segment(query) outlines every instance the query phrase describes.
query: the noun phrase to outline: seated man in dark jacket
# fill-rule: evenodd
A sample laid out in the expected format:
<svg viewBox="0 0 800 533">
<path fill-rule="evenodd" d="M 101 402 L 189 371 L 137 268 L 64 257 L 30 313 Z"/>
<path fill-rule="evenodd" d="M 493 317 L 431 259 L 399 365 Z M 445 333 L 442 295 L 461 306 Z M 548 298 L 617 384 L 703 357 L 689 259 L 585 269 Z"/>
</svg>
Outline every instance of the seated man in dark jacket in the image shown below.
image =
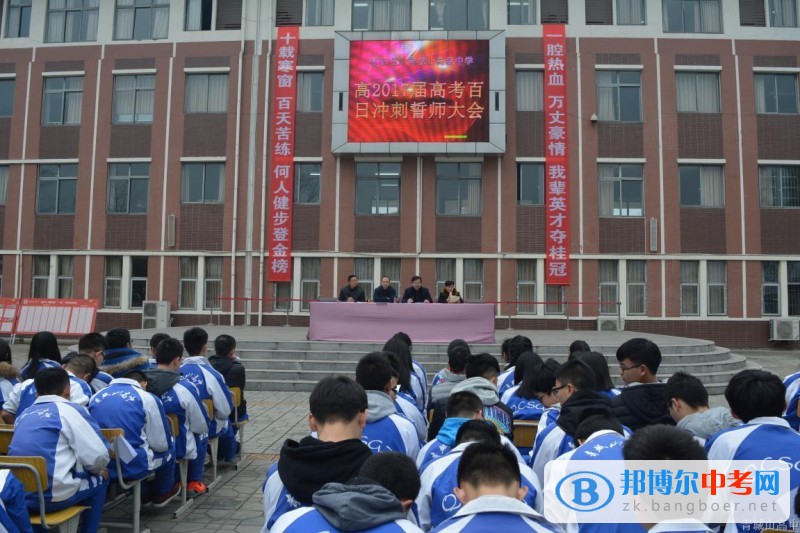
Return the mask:
<svg viewBox="0 0 800 533">
<path fill-rule="evenodd" d="M 209 357 L 208 360 L 212 367 L 222 375 L 228 388 L 237 387 L 242 388 L 242 399 L 236 413 L 239 421 L 247 420 L 249 416 L 246 410 L 246 401 L 243 395 L 246 381 L 245 370 L 236 354 L 236 341 L 231 335 L 221 334 L 214 341 L 215 355 Z M 230 422 L 219 438 L 218 459 L 224 461 L 233 461 L 238 453 L 238 444 L 235 439 L 238 428 L 234 427 L 234 413 L 230 414 Z"/>
<path fill-rule="evenodd" d="M 349 283 L 341 289 L 338 298 L 339 301 L 344 302 L 365 302 L 366 298 L 364 290 L 359 285 L 357 276 L 354 274 L 350 274 L 347 279 Z"/>
<path fill-rule="evenodd" d="M 662 359 L 661 352 L 656 344 L 644 338 L 634 338 L 622 344 L 616 352 L 620 375 L 625 385 L 621 390 L 621 394 L 612 399 L 614 414 L 621 423 L 634 431 L 642 427 L 655 424 L 676 424 L 667 412 L 667 400 L 665 396 L 665 383 L 659 381 L 656 375 Z"/>
<path fill-rule="evenodd" d="M 433 299 L 428 289 L 422 286 L 422 279 L 420 276 L 416 275 L 411 277 L 411 286 L 405 289 L 402 299 L 402 303 L 431 303 Z"/>
<path fill-rule="evenodd" d="M 381 279 L 380 285 L 373 290 L 373 302 L 380 303 L 394 303 L 397 298 L 397 292 L 391 284 L 390 278 L 384 275 Z"/>
</svg>

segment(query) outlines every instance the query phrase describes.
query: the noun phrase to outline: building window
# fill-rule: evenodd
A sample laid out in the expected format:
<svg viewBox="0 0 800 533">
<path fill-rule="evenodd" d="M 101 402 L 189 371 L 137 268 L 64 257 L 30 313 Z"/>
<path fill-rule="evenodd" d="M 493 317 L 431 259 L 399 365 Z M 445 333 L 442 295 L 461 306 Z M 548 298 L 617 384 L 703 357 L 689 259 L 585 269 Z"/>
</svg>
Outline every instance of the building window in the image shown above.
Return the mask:
<svg viewBox="0 0 800 533">
<path fill-rule="evenodd" d="M 399 213 L 400 192 L 400 179 L 401 163 L 356 163 L 356 186 L 355 213 L 361 215 L 393 215 Z"/>
<path fill-rule="evenodd" d="M 208 257 L 205 261 L 204 298 L 204 309 L 221 309 L 222 284 L 223 262 L 223 257 Z"/>
<path fill-rule="evenodd" d="M 679 165 L 680 183 L 680 206 L 685 207 L 724 207 L 724 176 L 722 166 L 710 165 Z"/>
<path fill-rule="evenodd" d="M 429 19 L 429 30 L 488 30 L 488 0 L 430 0 Z"/>
<path fill-rule="evenodd" d="M 479 302 L 483 300 L 483 259 L 464 259 L 463 266 L 464 283 L 463 288 L 463 297 L 464 301 L 473 302 Z"/>
<path fill-rule="evenodd" d="M 73 297 L 73 256 L 57 256 L 57 298 L 63 298 L 65 299 Z"/>
<path fill-rule="evenodd" d="M 681 315 L 699 315 L 699 261 L 680 261 L 680 278 L 681 284 L 680 289 L 681 293 Z"/>
<path fill-rule="evenodd" d="M 0 166 L 0 206 L 6 205 L 7 197 L 7 191 L 9 171 L 9 166 Z"/>
<path fill-rule="evenodd" d="M 410 30 L 411 9 L 410 0 L 353 0 L 352 9 L 352 31 L 377 31 Z"/>
<path fill-rule="evenodd" d="M 517 199 L 519 205 L 543 205 L 545 196 L 544 191 L 544 163 L 518 163 L 518 190 Z"/>
<path fill-rule="evenodd" d="M 334 23 L 334 0 L 306 0 L 306 10 L 305 25 L 310 26 L 332 26 Z M 299 0 L 291 0 L 295 1 Z"/>
<path fill-rule="evenodd" d="M 10 117 L 13 113 L 15 79 L 0 79 L 0 117 Z"/>
<path fill-rule="evenodd" d="M 273 311 L 288 312 L 291 308 L 291 282 L 275 282 L 273 285 Z"/>
<path fill-rule="evenodd" d="M 300 204 L 307 204 L 318 205 L 320 202 L 320 187 L 321 163 L 295 163 L 295 203 Z"/>
<path fill-rule="evenodd" d="M 398 295 L 398 298 L 402 296 L 400 292 L 401 266 L 401 260 L 398 258 L 381 258 L 381 276 L 388 276 L 390 280 L 390 285 L 394 288 Z"/>
<path fill-rule="evenodd" d="M 720 113 L 719 73 L 712 73 L 678 72 L 676 76 L 677 112 L 705 113 Z"/>
<path fill-rule="evenodd" d="M 516 262 L 517 279 L 516 294 L 518 314 L 537 314 L 536 293 L 536 259 L 518 259 Z"/>
<path fill-rule="evenodd" d="M 77 164 L 64 164 L 60 165 L 40 165 L 39 171 L 37 214 L 74 214 L 76 202 Z"/>
<path fill-rule="evenodd" d="M 455 281 L 456 275 L 456 259 L 436 259 L 435 267 L 436 277 L 436 292 L 439 293 L 444 289 L 446 281 L 451 280 Z"/>
<path fill-rule="evenodd" d="M 117 0 L 116 5 L 115 32 L 114 40 L 138 40 L 163 39 L 168 36 L 169 16 L 169 0 Z"/>
<path fill-rule="evenodd" d="M 42 256 L 33 256 L 33 273 L 31 297 L 34 298 L 48 298 L 49 292 L 50 262 L 50 255 L 44 255 Z"/>
<path fill-rule="evenodd" d="M 762 207 L 800 207 L 800 167 L 794 166 L 759 166 L 760 192 L 760 203 Z"/>
<path fill-rule="evenodd" d="M 143 307 L 143 303 L 147 298 L 148 256 L 135 256 L 131 258 L 130 300 L 129 305 L 131 309 L 139 309 Z"/>
<path fill-rule="evenodd" d="M 117 163 L 109 165 L 109 177 L 108 202 L 107 209 L 109 214 L 140 214 L 147 213 L 148 202 L 150 163 Z"/>
<path fill-rule="evenodd" d="M 558 285 L 545 285 L 545 304 L 544 313 L 547 315 L 560 315 L 564 314 L 564 286 Z"/>
<path fill-rule="evenodd" d="M 663 0 L 664 14 L 664 31 L 679 33 L 721 33 L 722 29 L 721 18 L 721 0 Z"/>
<path fill-rule="evenodd" d="M 726 261 L 707 261 L 707 268 L 708 300 L 708 315 L 723 315 L 727 314 L 727 295 L 726 291 L 727 277 L 727 265 Z"/>
<path fill-rule="evenodd" d="M 224 163 L 183 163 L 181 199 L 181 203 L 222 203 L 224 195 Z"/>
<path fill-rule="evenodd" d="M 536 0 L 508 0 L 508 25 L 528 25 L 535 24 L 535 20 Z"/>
<path fill-rule="evenodd" d="M 551 23 L 568 24 L 568 10 L 569 2 L 564 0 L 540 0 L 541 9 L 540 18 L 540 22 L 543 24 Z"/>
<path fill-rule="evenodd" d="M 299 72 L 297 75 L 297 112 L 322 112 L 323 108 L 323 91 L 324 73 L 320 72 Z"/>
<path fill-rule="evenodd" d="M 374 260 L 371 258 L 356 258 L 354 261 L 354 273 L 357 277 L 359 281 L 359 285 L 364 291 L 366 297 L 369 301 L 372 297 L 374 285 Z"/>
<path fill-rule="evenodd" d="M 482 213 L 481 190 L 481 163 L 437 163 L 436 167 L 437 177 L 437 215 L 457 215 L 478 216 Z"/>
<path fill-rule="evenodd" d="M 11 38 L 29 37 L 31 10 L 31 0 L 9 0 L 8 6 L 6 36 Z M 2 2 L 0 2 L 0 7 L 2 7 Z"/>
<path fill-rule="evenodd" d="M 585 10 L 585 20 L 587 25 L 613 25 L 613 0 L 584 0 Z"/>
<path fill-rule="evenodd" d="M 798 114 L 798 99 L 797 76 L 793 74 L 755 74 L 755 90 L 756 112 L 760 114 Z"/>
<path fill-rule="evenodd" d="M 242 17 L 242 0 L 217 0 L 216 27 L 217 30 L 236 30 L 241 29 Z"/>
<path fill-rule="evenodd" d="M 602 121 L 633 122 L 641 122 L 641 72 L 633 70 L 614 71 L 608 70 L 600 70 L 596 72 L 597 78 L 597 111 L 598 119 Z"/>
<path fill-rule="evenodd" d="M 45 41 L 50 43 L 57 42 L 79 42 L 96 41 L 97 31 L 99 8 L 99 0 L 48 0 L 47 19 L 47 25 Z"/>
<path fill-rule="evenodd" d="M 301 261 L 301 311 L 309 311 L 311 302 L 319 299 L 319 293 L 321 262 L 320 258 L 302 258 Z"/>
<path fill-rule="evenodd" d="M 104 289 L 104 307 L 109 308 L 121 308 L 121 289 L 123 265 L 122 257 L 106 257 L 105 262 Z"/>
<path fill-rule="evenodd" d="M 178 309 L 197 309 L 196 301 L 198 270 L 198 257 L 180 257 L 179 280 L 179 293 L 178 298 L 179 302 Z"/>
<path fill-rule="evenodd" d="M 776 261 L 761 261 L 762 271 L 762 315 L 780 315 L 780 295 L 779 272 L 779 263 Z"/>
<path fill-rule="evenodd" d="M 630 260 L 626 262 L 627 276 L 627 315 L 644 315 L 646 311 L 646 262 L 642 260 Z"/>
<path fill-rule="evenodd" d="M 797 16 L 797 9 L 796 0 L 768 0 L 769 25 L 773 27 L 798 27 Z"/>
<path fill-rule="evenodd" d="M 787 261 L 788 308 L 788 316 L 800 316 L 800 262 L 796 261 Z"/>
<path fill-rule="evenodd" d="M 543 111 L 543 72 L 531 70 L 516 70 L 516 111 Z"/>
<path fill-rule="evenodd" d="M 646 25 L 646 15 L 645 0 L 617 0 L 617 9 L 616 16 L 618 25 Z"/>
<path fill-rule="evenodd" d="M 212 29 L 212 22 L 213 0 L 186 0 L 185 13 L 185 31 L 207 31 Z"/>
<path fill-rule="evenodd" d="M 607 217 L 643 217 L 643 165 L 637 164 L 599 164 L 598 168 L 599 180 L 599 215 Z"/>
<path fill-rule="evenodd" d="M 229 74 L 186 74 L 185 113 L 223 113 L 227 112 L 228 106 L 228 84 Z"/>
<path fill-rule="evenodd" d="M 140 123 L 152 123 L 153 119 L 155 75 L 116 75 L 114 79 L 113 123 L 117 124 Z"/>
<path fill-rule="evenodd" d="M 44 90 L 44 99 L 42 117 L 42 123 L 46 125 L 69 125 L 80 124 L 82 105 L 83 77 L 49 77 L 45 79 Z"/>
<path fill-rule="evenodd" d="M 599 297 L 600 303 L 599 310 L 600 314 L 609 315 L 617 315 L 617 305 L 619 289 L 618 276 L 618 262 L 615 260 L 601 260 L 599 263 Z"/>
</svg>

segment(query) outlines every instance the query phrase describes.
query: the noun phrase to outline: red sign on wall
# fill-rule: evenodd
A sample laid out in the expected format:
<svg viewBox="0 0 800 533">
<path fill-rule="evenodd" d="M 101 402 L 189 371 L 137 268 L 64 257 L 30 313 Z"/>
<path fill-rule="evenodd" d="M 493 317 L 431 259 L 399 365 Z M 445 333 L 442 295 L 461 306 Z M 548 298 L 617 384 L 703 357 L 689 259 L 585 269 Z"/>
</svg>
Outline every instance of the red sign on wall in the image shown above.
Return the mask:
<svg viewBox="0 0 800 533">
<path fill-rule="evenodd" d="M 291 253 L 292 231 L 292 214 L 294 175 L 294 152 L 296 108 L 297 59 L 299 47 L 299 28 L 290 26 L 278 27 L 275 77 L 273 81 L 274 93 L 273 108 L 270 179 L 270 238 L 268 268 L 268 280 L 279 282 L 292 281 L 292 260 Z"/>
<path fill-rule="evenodd" d="M 570 285 L 570 260 L 568 142 L 567 83 L 567 64 L 565 24 L 545 24 L 543 28 L 544 67 L 543 80 L 545 131 L 545 183 L 546 205 L 546 285 Z"/>
</svg>

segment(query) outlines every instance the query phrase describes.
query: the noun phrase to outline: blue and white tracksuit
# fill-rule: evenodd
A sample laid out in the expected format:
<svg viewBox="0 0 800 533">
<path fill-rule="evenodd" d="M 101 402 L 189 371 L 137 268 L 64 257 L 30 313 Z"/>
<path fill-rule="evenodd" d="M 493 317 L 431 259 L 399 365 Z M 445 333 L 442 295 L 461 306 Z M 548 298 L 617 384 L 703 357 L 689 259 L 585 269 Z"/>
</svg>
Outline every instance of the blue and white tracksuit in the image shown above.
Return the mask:
<svg viewBox="0 0 800 533">
<path fill-rule="evenodd" d="M 15 385 L 9 397 L 3 405 L 3 410 L 12 414 L 18 417 L 29 407 L 35 402 L 37 396 L 37 392 L 33 379 L 29 379 Z M 92 393 L 91 389 L 87 383 L 68 372 L 70 383 L 70 402 L 82 406 L 87 406 Z"/>
<path fill-rule="evenodd" d="M 0 531 L 7 532 L 11 532 L 32 533 L 29 512 L 26 505 L 24 486 L 14 475 L 9 469 L 0 470 Z"/>
<path fill-rule="evenodd" d="M 370 449 L 374 453 L 385 451 L 391 451 L 403 453 L 416 460 L 419 449 L 419 439 L 413 423 L 397 413 L 395 406 L 388 394 L 379 391 L 367 390 L 368 403 L 367 422 L 362 434 L 362 440 Z"/>
<path fill-rule="evenodd" d="M 521 501 L 505 496 L 485 495 L 471 501 L 462 507 L 458 512 L 430 532 L 433 533 L 474 533 L 497 532 L 502 531 L 519 533 L 526 532 L 549 533 L 559 532 L 560 528 L 547 522 L 544 517 Z"/>
<path fill-rule="evenodd" d="M 800 429 L 800 417 L 797 416 L 798 400 L 800 400 L 800 371 L 786 377 L 783 382 L 786 388 L 785 396 L 786 408 L 783 418 L 788 421 L 791 427 L 797 431 Z"/>
</svg>

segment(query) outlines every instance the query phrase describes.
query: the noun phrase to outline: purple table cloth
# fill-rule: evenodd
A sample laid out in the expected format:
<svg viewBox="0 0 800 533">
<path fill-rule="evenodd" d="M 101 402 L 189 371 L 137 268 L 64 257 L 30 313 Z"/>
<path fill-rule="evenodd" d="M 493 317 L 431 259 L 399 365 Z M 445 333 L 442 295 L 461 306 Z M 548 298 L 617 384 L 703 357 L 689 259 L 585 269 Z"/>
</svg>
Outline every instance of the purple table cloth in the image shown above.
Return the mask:
<svg viewBox="0 0 800 533">
<path fill-rule="evenodd" d="M 470 343 L 482 343 L 493 344 L 495 340 L 495 304 L 423 304 L 375 303 L 311 302 L 308 339 L 314 341 L 359 342 L 383 343 L 399 331 L 407 332 L 414 343 L 447 343 L 459 337 Z"/>
</svg>

